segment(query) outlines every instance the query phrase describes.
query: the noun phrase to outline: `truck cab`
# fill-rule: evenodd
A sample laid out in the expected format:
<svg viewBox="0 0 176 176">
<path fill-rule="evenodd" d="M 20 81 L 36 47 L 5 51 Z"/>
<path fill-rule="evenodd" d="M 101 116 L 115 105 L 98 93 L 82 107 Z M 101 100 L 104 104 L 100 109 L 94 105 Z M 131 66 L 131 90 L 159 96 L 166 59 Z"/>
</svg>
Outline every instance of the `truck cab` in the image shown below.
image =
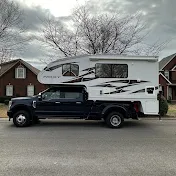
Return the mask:
<svg viewBox="0 0 176 176">
<path fill-rule="evenodd" d="M 85 117 L 88 113 L 90 109 L 91 104 L 93 103 L 92 101 L 88 101 L 88 94 L 85 87 L 83 86 L 54 86 L 56 87 L 52 87 L 38 95 L 38 101 L 34 101 L 35 115 L 38 117 L 61 117 L 59 116 L 66 117 L 74 117 L 85 118 Z"/>
</svg>

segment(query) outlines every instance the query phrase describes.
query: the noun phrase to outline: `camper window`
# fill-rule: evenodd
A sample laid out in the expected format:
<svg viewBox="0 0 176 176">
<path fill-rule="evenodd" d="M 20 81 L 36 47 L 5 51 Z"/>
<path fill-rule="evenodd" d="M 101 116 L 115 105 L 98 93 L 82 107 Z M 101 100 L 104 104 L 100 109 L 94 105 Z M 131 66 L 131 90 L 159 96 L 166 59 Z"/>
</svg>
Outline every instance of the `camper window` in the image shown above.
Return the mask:
<svg viewBox="0 0 176 176">
<path fill-rule="evenodd" d="M 128 76 L 128 65 L 126 64 L 105 64 L 99 63 L 97 64 L 96 65 L 96 77 L 103 78 L 127 78 Z"/>
<path fill-rule="evenodd" d="M 79 74 L 79 66 L 76 64 L 64 64 L 62 67 L 62 75 L 65 76 L 78 76 Z"/>
</svg>

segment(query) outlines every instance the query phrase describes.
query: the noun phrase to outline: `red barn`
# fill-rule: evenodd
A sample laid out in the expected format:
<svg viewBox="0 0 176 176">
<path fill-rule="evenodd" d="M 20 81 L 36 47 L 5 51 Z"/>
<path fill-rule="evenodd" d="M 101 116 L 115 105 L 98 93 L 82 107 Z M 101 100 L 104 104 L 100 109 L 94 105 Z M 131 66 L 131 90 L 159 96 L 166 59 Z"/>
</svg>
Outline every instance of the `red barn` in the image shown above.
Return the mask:
<svg viewBox="0 0 176 176">
<path fill-rule="evenodd" d="M 47 86 L 42 84 L 38 82 L 37 77 L 38 72 L 39 74 L 39 70 L 34 67 L 28 63 L 20 59 L 16 59 L 18 60 L 14 60 L 4 63 L 0 64 L 0 97 L 8 97 L 27 96 L 32 96 L 39 93 L 40 92 L 47 88 Z"/>
<path fill-rule="evenodd" d="M 159 63 L 159 72 L 160 70 L 159 77 L 159 82 L 162 87 L 163 94 L 166 98 L 167 100 L 176 101 L 176 54 L 174 54 L 162 59 Z"/>
</svg>

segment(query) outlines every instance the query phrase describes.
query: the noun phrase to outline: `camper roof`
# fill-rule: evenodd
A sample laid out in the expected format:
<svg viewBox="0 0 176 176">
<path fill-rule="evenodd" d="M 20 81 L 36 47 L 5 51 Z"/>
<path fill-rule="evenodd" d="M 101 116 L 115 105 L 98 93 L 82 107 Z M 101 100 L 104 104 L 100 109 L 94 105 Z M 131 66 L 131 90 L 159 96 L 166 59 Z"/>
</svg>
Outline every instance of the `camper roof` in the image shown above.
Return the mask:
<svg viewBox="0 0 176 176">
<path fill-rule="evenodd" d="M 108 59 L 113 60 L 115 59 L 122 60 L 126 59 L 124 60 L 136 60 L 151 61 L 158 61 L 158 56 L 129 56 L 125 55 L 109 54 L 97 54 L 95 55 L 82 55 L 69 57 L 65 57 L 61 59 L 57 59 L 57 60 L 50 63 L 50 64 L 53 63 L 60 61 L 64 61 L 80 58 L 89 57 L 90 60 L 103 60 Z"/>
</svg>

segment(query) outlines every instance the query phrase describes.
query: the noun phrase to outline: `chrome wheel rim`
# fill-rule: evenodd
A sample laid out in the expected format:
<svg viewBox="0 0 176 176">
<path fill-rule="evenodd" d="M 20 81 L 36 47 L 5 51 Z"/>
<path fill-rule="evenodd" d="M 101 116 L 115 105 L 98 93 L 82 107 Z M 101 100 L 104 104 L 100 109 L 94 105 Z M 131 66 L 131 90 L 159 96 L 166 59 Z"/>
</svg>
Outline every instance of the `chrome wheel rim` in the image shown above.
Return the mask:
<svg viewBox="0 0 176 176">
<path fill-rule="evenodd" d="M 22 114 L 21 114 L 17 116 L 16 121 L 19 125 L 23 125 L 26 121 L 26 117 Z"/>
<path fill-rule="evenodd" d="M 120 116 L 116 115 L 113 115 L 110 120 L 111 124 L 116 127 L 120 125 L 121 124 L 121 120 Z"/>
</svg>

